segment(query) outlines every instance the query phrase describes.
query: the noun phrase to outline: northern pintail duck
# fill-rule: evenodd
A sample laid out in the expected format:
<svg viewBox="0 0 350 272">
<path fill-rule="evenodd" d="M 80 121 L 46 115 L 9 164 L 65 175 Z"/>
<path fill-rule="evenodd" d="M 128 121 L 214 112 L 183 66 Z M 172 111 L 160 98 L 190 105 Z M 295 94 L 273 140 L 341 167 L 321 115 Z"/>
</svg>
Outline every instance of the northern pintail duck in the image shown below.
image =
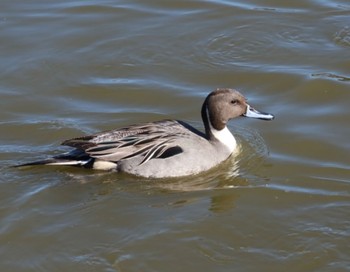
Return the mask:
<svg viewBox="0 0 350 272">
<path fill-rule="evenodd" d="M 207 96 L 202 106 L 201 114 L 205 129 L 205 133 L 201 132 L 184 122 L 176 120 L 168 120 L 139 124 L 64 141 L 62 145 L 73 147 L 72 151 L 49 159 L 25 164 L 20 166 L 35 165 L 64 165 L 77 166 L 102 170 L 115 170 L 149 178 L 156 178 L 177 177 L 196 174 L 208 170 L 226 160 L 237 148 L 236 140 L 227 127 L 227 122 L 231 119 L 241 116 L 256 118 L 264 120 L 271 120 L 275 117 L 270 114 L 259 112 L 248 105 L 245 98 L 237 91 L 232 89 L 216 89 Z"/>
</svg>

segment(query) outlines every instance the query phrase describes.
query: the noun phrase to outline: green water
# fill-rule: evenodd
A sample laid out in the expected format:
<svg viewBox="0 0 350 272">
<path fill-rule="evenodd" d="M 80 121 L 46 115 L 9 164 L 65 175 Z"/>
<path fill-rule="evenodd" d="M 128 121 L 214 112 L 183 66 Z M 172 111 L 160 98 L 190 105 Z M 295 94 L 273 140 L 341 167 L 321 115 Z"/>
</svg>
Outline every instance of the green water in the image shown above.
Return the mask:
<svg viewBox="0 0 350 272">
<path fill-rule="evenodd" d="M 0 12 L 0 123 L 0 271 L 315 271 L 347 271 L 350 266 L 350 156 L 349 131 L 350 72 L 350 4 L 346 1 L 136 1 L 12 1 L 2 1 Z M 67 168 L 49 168 L 13 169 L 8 166 L 44 158 L 69 150 L 59 145 L 63 140 L 135 123 L 171 118 L 186 120 L 201 130 L 200 108 L 205 96 L 216 87 L 230 87 L 239 89 L 254 107 L 276 115 L 275 121 L 265 122 L 241 118 L 230 123 L 229 127 L 239 141 L 241 152 L 238 157 L 203 175 L 175 180 L 146 180 L 125 175 Z"/>
</svg>

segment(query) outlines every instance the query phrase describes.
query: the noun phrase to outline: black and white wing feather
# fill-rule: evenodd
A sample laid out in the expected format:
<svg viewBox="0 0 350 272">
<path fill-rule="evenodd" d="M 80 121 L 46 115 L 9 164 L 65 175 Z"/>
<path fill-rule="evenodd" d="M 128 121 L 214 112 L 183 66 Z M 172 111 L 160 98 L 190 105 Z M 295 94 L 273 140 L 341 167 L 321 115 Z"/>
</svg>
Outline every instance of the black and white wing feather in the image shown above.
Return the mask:
<svg viewBox="0 0 350 272">
<path fill-rule="evenodd" d="M 178 121 L 168 120 L 156 122 L 136 125 L 114 130 L 68 140 L 61 144 L 69 146 L 82 150 L 91 157 L 103 160 L 115 162 L 125 159 L 132 158 L 138 156 L 142 157 L 141 165 L 153 158 L 165 157 L 181 153 L 182 149 L 174 143 L 180 133 L 184 136 L 189 133 Z"/>
</svg>

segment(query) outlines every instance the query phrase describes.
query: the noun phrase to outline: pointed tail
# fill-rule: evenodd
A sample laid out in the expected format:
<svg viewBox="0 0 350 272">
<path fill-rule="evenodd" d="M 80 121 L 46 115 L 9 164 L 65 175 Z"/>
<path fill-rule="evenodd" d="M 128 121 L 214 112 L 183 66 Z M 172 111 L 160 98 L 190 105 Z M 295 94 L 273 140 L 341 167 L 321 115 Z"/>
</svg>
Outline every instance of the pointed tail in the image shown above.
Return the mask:
<svg viewBox="0 0 350 272">
<path fill-rule="evenodd" d="M 28 163 L 17 165 L 13 166 L 15 167 L 19 167 L 34 166 L 42 165 L 61 166 L 86 166 L 89 162 L 89 160 L 81 161 L 83 160 L 71 160 L 59 159 L 51 158 L 51 159 L 36 161 Z"/>
<path fill-rule="evenodd" d="M 76 166 L 85 167 L 89 168 L 93 163 L 94 159 L 90 157 L 86 154 L 80 151 L 75 150 L 69 153 L 56 156 L 53 157 L 48 159 L 31 162 L 14 166 L 15 167 L 19 167 L 34 166 L 42 165 L 63 166 Z"/>
</svg>

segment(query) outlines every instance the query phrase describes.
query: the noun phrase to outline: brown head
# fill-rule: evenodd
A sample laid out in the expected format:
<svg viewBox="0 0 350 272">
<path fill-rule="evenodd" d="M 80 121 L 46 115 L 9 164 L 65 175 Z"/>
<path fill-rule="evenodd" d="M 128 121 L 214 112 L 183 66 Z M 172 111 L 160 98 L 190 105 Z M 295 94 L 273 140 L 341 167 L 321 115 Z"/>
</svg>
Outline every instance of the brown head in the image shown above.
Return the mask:
<svg viewBox="0 0 350 272">
<path fill-rule="evenodd" d="M 241 116 L 256 118 L 264 120 L 272 120 L 274 117 L 270 114 L 259 112 L 254 109 L 247 104 L 244 96 L 236 90 L 227 88 L 218 88 L 209 94 L 205 100 L 202 107 L 202 118 L 204 122 L 207 133 L 210 132 L 209 121 L 211 126 L 215 129 L 220 131 L 226 127 L 227 122 L 231 119 Z"/>
</svg>

